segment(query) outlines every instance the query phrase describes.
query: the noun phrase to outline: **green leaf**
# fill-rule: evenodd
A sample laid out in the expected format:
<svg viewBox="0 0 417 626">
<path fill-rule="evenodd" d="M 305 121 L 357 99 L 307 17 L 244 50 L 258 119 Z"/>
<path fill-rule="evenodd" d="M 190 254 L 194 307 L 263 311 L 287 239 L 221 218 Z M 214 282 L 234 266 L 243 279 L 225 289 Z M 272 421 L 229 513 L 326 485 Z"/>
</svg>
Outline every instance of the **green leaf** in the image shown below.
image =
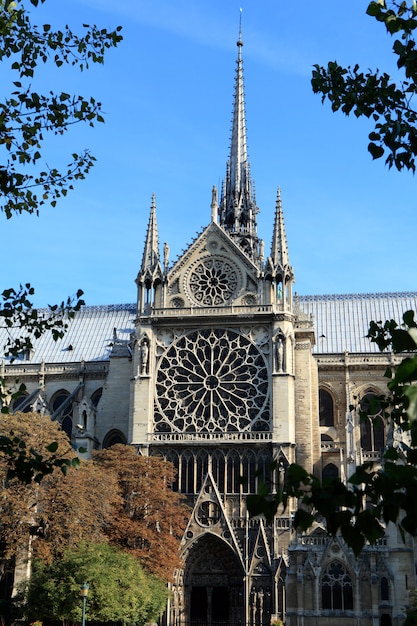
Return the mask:
<svg viewBox="0 0 417 626">
<path fill-rule="evenodd" d="M 380 158 L 384 153 L 384 149 L 380 146 L 379 146 L 372 142 L 371 141 L 368 145 L 368 150 L 371 154 L 374 160 Z"/>
</svg>

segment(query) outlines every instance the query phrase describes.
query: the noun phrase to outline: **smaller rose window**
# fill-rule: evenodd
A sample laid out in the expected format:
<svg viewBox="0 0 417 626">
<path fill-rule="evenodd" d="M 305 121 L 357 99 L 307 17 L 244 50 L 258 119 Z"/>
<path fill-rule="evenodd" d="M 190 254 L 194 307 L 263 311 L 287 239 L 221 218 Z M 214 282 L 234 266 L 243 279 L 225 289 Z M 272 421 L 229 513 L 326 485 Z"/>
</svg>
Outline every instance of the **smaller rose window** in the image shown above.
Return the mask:
<svg viewBox="0 0 417 626">
<path fill-rule="evenodd" d="M 191 271 L 188 278 L 188 289 L 191 297 L 197 304 L 205 306 L 220 306 L 231 300 L 237 293 L 240 281 L 239 269 L 229 260 L 218 257 L 205 259 L 199 262 Z"/>
</svg>

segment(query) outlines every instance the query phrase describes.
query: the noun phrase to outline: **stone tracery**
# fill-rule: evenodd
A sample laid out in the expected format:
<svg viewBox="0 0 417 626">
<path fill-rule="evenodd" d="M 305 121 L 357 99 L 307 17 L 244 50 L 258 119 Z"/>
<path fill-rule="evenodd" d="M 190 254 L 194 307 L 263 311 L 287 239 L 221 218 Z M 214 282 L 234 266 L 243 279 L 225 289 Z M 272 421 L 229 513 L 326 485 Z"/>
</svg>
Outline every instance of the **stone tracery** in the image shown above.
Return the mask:
<svg viewBox="0 0 417 626">
<path fill-rule="evenodd" d="M 231 300 L 238 290 L 240 282 L 240 277 L 238 269 L 228 258 L 218 256 L 204 259 L 198 262 L 193 268 L 188 277 L 187 286 L 191 297 L 197 304 L 205 306 L 216 306 L 223 305 Z"/>
<path fill-rule="evenodd" d="M 264 356 L 255 344 L 246 337 L 232 330 L 216 329 L 207 329 L 200 331 L 194 331 L 179 338 L 170 346 L 160 361 L 157 373 L 155 411 L 155 428 L 160 432 L 208 432 L 265 431 L 269 430 L 269 399 L 267 363 Z"/>
</svg>

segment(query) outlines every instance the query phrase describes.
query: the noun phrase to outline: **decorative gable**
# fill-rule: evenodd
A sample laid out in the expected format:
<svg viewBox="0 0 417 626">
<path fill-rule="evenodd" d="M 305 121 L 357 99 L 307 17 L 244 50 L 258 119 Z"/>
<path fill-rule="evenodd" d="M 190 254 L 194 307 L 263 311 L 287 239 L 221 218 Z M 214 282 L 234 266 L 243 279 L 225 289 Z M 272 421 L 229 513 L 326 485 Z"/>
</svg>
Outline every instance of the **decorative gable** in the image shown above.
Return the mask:
<svg viewBox="0 0 417 626">
<path fill-rule="evenodd" d="M 255 305 L 258 301 L 257 276 L 257 269 L 254 264 L 223 229 L 215 223 L 211 223 L 177 262 L 168 274 L 167 300 L 166 304 L 168 308 L 201 307 L 218 307 L 236 305 Z"/>
</svg>

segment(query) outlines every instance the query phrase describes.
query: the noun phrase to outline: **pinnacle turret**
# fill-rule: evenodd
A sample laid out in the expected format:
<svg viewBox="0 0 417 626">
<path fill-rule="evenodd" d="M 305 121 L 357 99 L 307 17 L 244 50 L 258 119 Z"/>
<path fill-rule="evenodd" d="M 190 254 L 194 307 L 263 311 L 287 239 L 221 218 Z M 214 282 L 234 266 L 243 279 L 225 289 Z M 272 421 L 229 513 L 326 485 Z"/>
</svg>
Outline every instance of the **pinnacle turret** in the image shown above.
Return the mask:
<svg viewBox="0 0 417 626">
<path fill-rule="evenodd" d="M 141 268 L 141 273 L 148 273 L 152 276 L 160 264 L 159 244 L 156 214 L 156 199 L 155 194 L 153 194 L 151 204 L 150 215 L 148 224 L 144 250 Z"/>
<path fill-rule="evenodd" d="M 275 218 L 270 257 L 275 270 L 281 270 L 282 273 L 292 273 L 292 269 L 289 262 L 289 258 L 287 240 L 284 221 L 284 216 L 282 207 L 281 194 L 280 188 L 278 187 L 276 205 Z"/>
<path fill-rule="evenodd" d="M 282 206 L 280 189 L 278 188 L 277 195 L 274 226 L 270 256 L 268 258 L 265 265 L 265 277 L 272 282 L 272 301 L 278 304 L 285 310 L 290 310 L 292 306 L 292 286 L 294 282 L 294 273 L 289 261 L 288 247 Z"/>
</svg>

